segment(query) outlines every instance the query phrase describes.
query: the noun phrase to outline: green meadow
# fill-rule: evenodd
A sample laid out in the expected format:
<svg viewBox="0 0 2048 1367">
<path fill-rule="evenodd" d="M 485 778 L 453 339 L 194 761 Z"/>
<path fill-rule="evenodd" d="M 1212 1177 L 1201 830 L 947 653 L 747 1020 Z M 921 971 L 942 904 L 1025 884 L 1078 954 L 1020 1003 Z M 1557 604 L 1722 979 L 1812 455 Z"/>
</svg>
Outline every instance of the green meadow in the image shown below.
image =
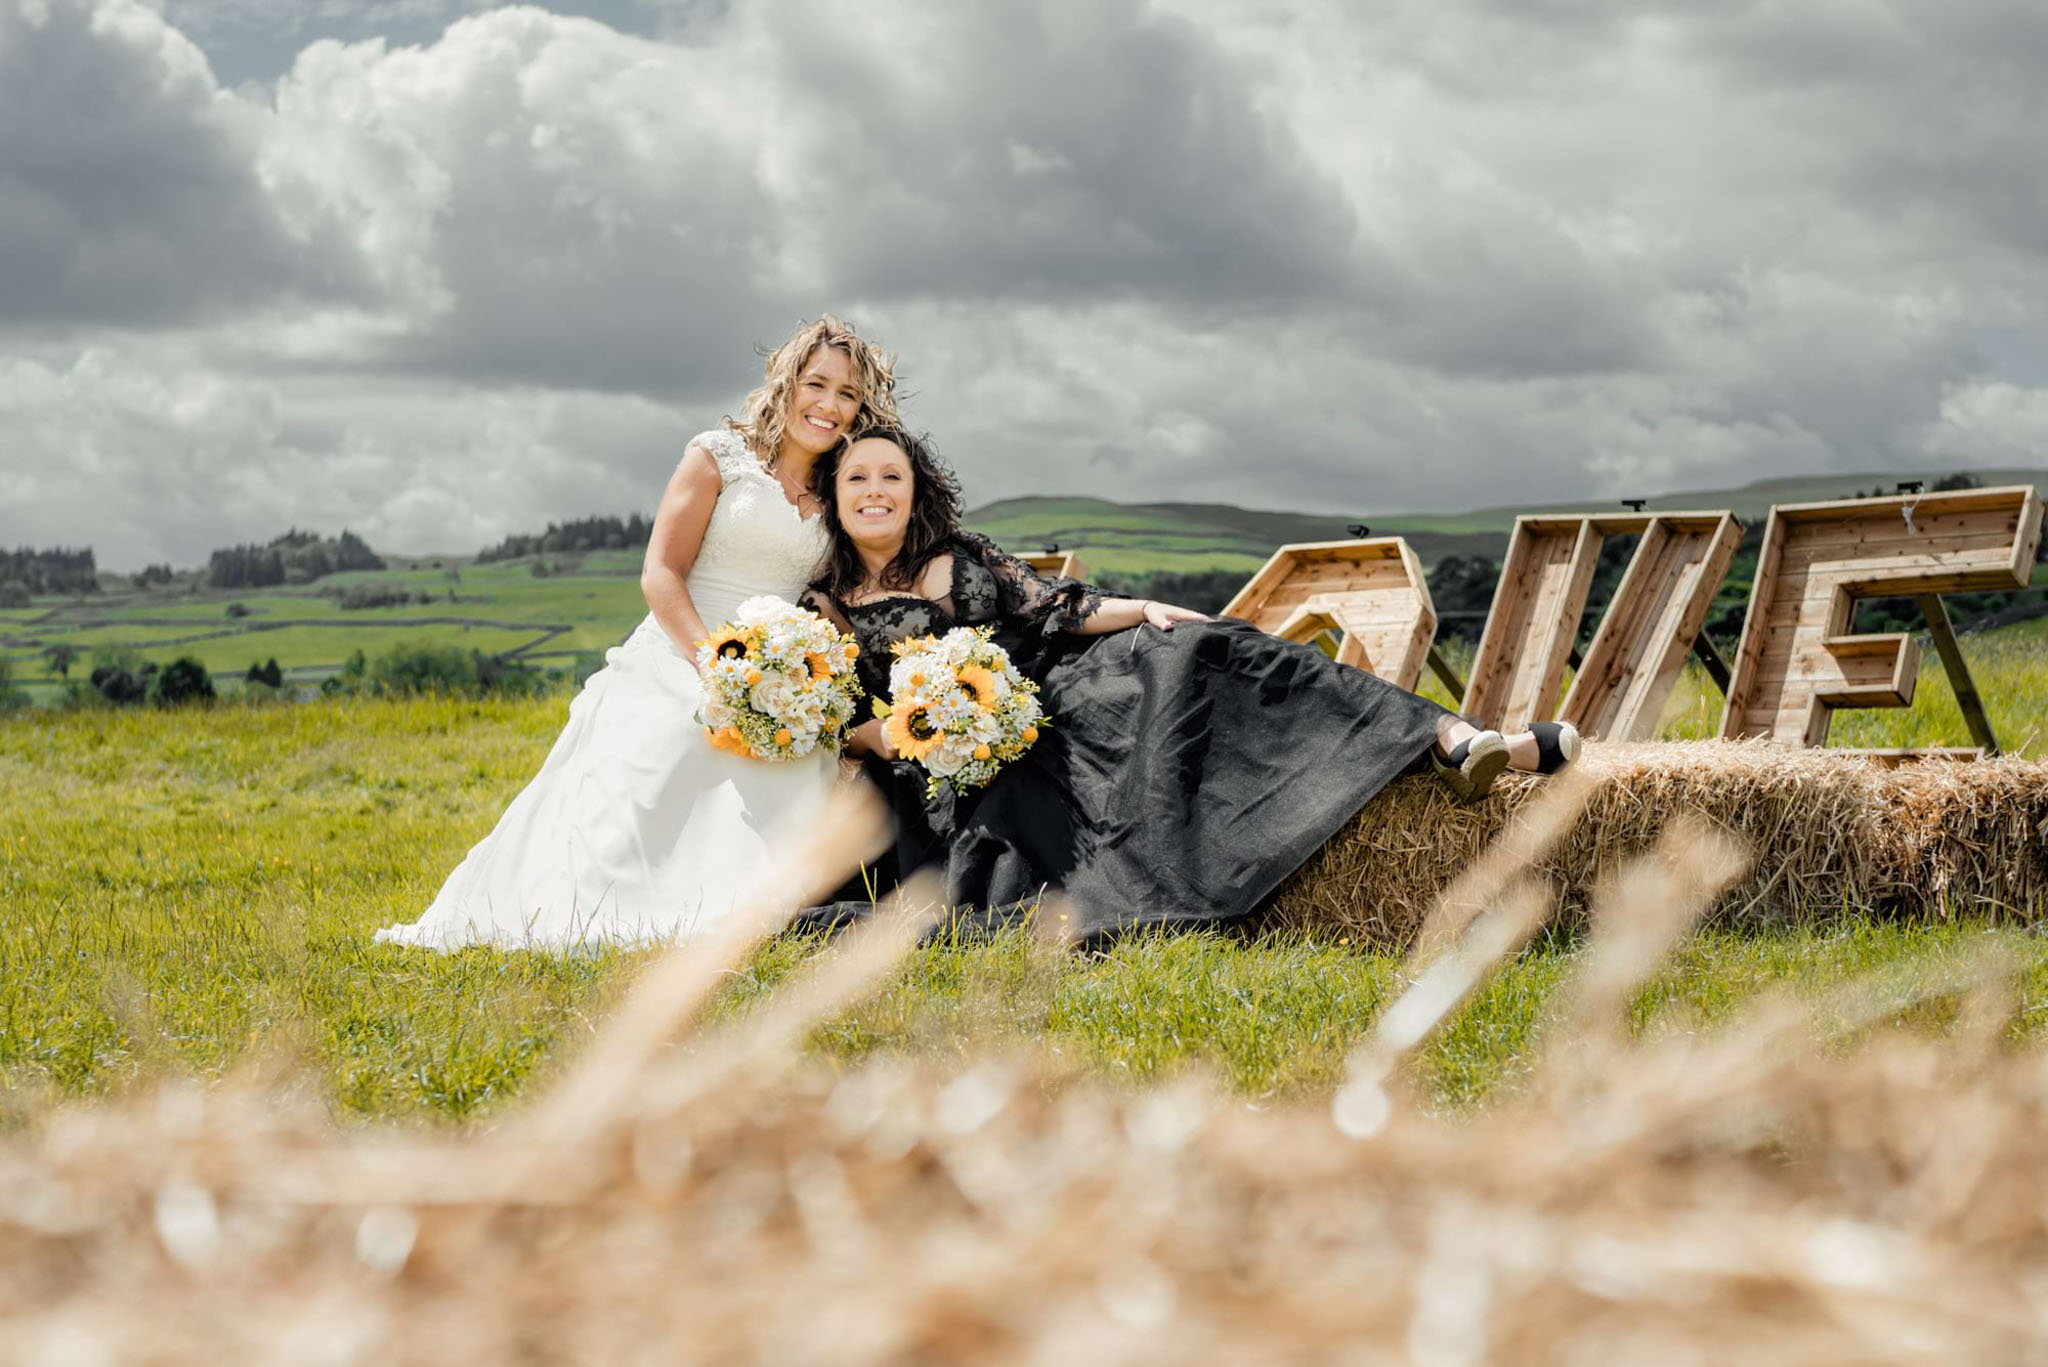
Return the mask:
<svg viewBox="0 0 2048 1367">
<path fill-rule="evenodd" d="M 158 661 L 189 654 L 223 681 L 239 677 L 251 666 L 275 658 L 294 682 L 307 684 L 334 672 L 357 649 L 372 657 L 400 645 L 456 646 L 560 668 L 577 654 L 617 645 L 646 611 L 638 586 L 638 553 L 596 552 L 578 556 L 542 557 L 548 572 L 537 577 L 533 559 L 478 565 L 455 560 L 396 562 L 390 570 L 329 575 L 314 585 L 267 589 L 125 592 L 86 598 L 53 598 L 0 616 L 0 657 L 33 694 L 50 697 L 59 681 L 46 654 L 52 646 L 72 646 L 78 653 L 71 675 L 83 678 L 95 660 L 128 650 Z M 429 601 L 354 610 L 341 605 L 341 591 L 365 587 L 407 591 Z"/>
<path fill-rule="evenodd" d="M 370 944 L 376 927 L 417 916 L 448 871 L 535 769 L 565 717 L 566 691 L 533 701 L 323 701 L 293 706 L 27 711 L 0 722 L 0 1116 L 19 1124 L 68 1097 L 105 1095 L 167 1071 L 206 1079 L 285 1068 L 349 1121 L 486 1122 L 575 1052 L 648 957 L 645 952 L 566 957 L 475 949 L 444 956 Z M 1207 934 L 1133 937 L 1100 957 L 1055 952 L 1019 933 L 982 945 L 941 944 L 918 951 L 878 996 L 815 1031 L 812 1049 L 837 1060 L 885 1049 L 954 1058 L 1020 1048 L 1048 1048 L 1075 1067 L 1135 1083 L 1202 1066 L 1255 1100 L 1331 1086 L 1349 1050 L 1407 979 L 1399 956 L 1340 940 Z M 1936 926 L 1876 922 L 1830 908 L 1806 924 L 1758 934 L 1697 934 L 1637 999 L 1640 1030 L 1693 1029 L 1777 988 L 1810 996 L 1873 968 L 1929 973 L 1995 939 L 2025 964 L 2027 1003 L 2015 1032 L 2030 1038 L 2048 1018 L 2048 939 L 1959 919 Z M 1546 936 L 1499 974 L 1422 1055 L 1416 1080 L 1438 1105 L 1472 1105 L 1522 1076 L 1578 944 Z M 1964 642 L 1996 725 L 2024 754 L 2044 755 L 2038 719 L 2048 713 L 2048 642 L 2033 624 Z M 1842 716 L 1837 740 L 1860 745 L 1961 743 L 1967 738 L 1937 669 L 1910 710 Z M 822 945 L 789 938 L 763 947 L 714 1005 L 719 1019 L 748 1011 Z M 1711 731 L 1706 684 L 1687 683 L 1667 716 L 1668 735 Z"/>
<path fill-rule="evenodd" d="M 351 1122 L 485 1123 L 573 1054 L 649 957 L 647 951 L 567 957 L 474 950 L 445 957 L 370 944 L 376 927 L 412 918 L 538 765 L 567 711 L 567 684 L 533 701 L 333 700 L 269 707 L 240 699 L 239 675 L 274 657 L 301 688 L 335 672 L 355 650 L 372 657 L 397 645 L 460 645 L 559 669 L 621 640 L 643 613 L 634 550 L 477 563 L 460 557 L 395 558 L 386 570 L 331 575 L 310 586 L 225 592 L 180 585 L 0 608 L 0 662 L 42 702 L 60 694 L 47 651 L 70 646 L 77 680 L 100 658 L 195 656 L 225 684 L 220 704 L 190 709 L 37 708 L 0 717 L 0 1124 L 22 1123 L 67 1098 L 108 1094 L 167 1072 L 207 1079 L 287 1068 Z M 812 1049 L 835 1060 L 886 1050 L 950 1057 L 1042 1048 L 1087 1071 L 1138 1082 L 1201 1066 L 1253 1100 L 1324 1088 L 1407 975 L 1399 956 L 1339 939 L 1204 934 L 1132 937 L 1099 957 L 1060 953 L 1017 933 L 988 944 L 927 946 L 876 997 L 815 1031 Z M 1835 907 L 1771 933 L 1694 935 L 1636 1001 L 1639 1030 L 1693 1029 L 1778 988 L 1813 995 L 1869 970 L 1931 971 L 1996 939 L 2024 964 L 2028 1002 L 2015 1033 L 2031 1037 L 2048 1018 L 2048 939 L 1959 918 L 1935 927 L 1878 921 Z M 1343 537 L 1351 520 L 1182 504 L 1123 507 L 1085 499 L 1020 499 L 981 509 L 976 524 L 1016 550 L 1060 543 L 1100 572 L 1253 570 L 1277 543 Z M 1421 1055 L 1416 1081 L 1442 1107 L 1469 1106 L 1518 1081 L 1580 945 L 1547 935 L 1509 964 Z M 1965 637 L 1962 646 L 2004 748 L 2048 759 L 2048 618 Z M 1947 679 L 1928 648 L 1912 708 L 1838 713 L 1830 743 L 1867 748 L 1970 743 Z M 1495 513 L 1385 521 L 1425 554 L 1497 553 L 1509 521 Z M 793 937 L 764 946 L 713 1005 L 716 1019 L 747 1013 L 822 946 Z M 1713 736 L 1721 697 L 1700 669 L 1689 665 L 1661 720 L 1665 738 Z M 425 601 L 350 610 L 341 591 L 402 590 Z M 1766 489 L 1773 499 L 1840 492 L 1830 489 Z M 1469 648 L 1450 644 L 1454 667 L 1469 673 Z M 1425 673 L 1422 691 L 1448 704 L 1442 685 Z"/>
</svg>

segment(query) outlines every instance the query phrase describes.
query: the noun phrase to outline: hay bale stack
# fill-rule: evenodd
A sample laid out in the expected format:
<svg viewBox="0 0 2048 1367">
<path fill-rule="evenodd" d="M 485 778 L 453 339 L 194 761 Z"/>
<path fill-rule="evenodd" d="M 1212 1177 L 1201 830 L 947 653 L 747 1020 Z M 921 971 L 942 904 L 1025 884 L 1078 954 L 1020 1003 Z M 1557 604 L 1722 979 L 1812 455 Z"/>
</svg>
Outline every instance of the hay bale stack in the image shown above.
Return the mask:
<svg viewBox="0 0 2048 1367">
<path fill-rule="evenodd" d="M 1889 778 L 1889 822 L 1908 910 L 1934 916 L 1981 909 L 2011 919 L 2031 920 L 2048 910 L 2048 764 L 2007 757 L 1968 764 L 1925 764 L 1895 771 Z"/>
<path fill-rule="evenodd" d="M 1701 816 L 1749 842 L 1755 858 L 1751 874 L 1717 901 L 1710 916 L 1722 924 L 1788 923 L 1846 912 L 1938 917 L 1975 909 L 2028 920 L 2048 906 L 2048 765 L 2009 758 L 1969 764 L 1939 762 L 1889 769 L 1855 755 L 1716 740 L 1590 747 L 1582 761 L 1596 778 L 1586 810 L 1562 841 L 1535 868 L 1558 888 L 1562 918 L 1581 918 L 1597 883 L 1627 859 L 1648 850 L 1667 823 L 1684 812 Z M 1542 780 L 1512 774 L 1478 807 L 1460 807 L 1433 778 L 1408 778 L 1391 786 L 1281 887 L 1269 908 L 1268 923 L 1406 946 L 1435 898 L 1541 789 Z"/>
</svg>

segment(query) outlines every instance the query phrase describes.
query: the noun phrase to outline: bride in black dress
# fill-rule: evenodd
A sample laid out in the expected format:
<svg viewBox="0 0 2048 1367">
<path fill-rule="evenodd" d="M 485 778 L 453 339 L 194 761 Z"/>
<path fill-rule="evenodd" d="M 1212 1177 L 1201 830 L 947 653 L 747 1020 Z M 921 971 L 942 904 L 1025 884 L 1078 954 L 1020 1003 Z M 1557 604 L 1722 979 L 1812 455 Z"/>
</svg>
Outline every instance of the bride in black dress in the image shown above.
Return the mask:
<svg viewBox="0 0 2048 1367">
<path fill-rule="evenodd" d="M 967 918 L 998 924 L 1027 914 L 1050 892 L 1066 895 L 1069 931 L 1083 939 L 1143 925 L 1231 921 L 1248 913 L 1397 775 L 1428 763 L 1460 796 L 1476 801 L 1505 766 L 1550 772 L 1576 756 L 1577 733 L 1558 723 L 1510 738 L 1476 728 L 1432 702 L 1239 621 L 1217 620 L 1158 602 L 1107 597 L 1084 582 L 1045 579 L 980 535 L 961 529 L 958 484 L 922 441 L 898 430 L 869 431 L 816 464 L 812 481 L 834 539 L 829 569 L 806 602 L 857 635 L 863 686 L 884 698 L 893 642 L 987 624 L 1019 670 L 1039 683 L 1049 725 L 1031 749 L 981 790 L 927 799 L 924 772 L 896 758 L 879 721 L 855 730 L 848 747 L 888 796 L 899 826 L 894 853 L 812 922 L 859 916 L 883 888 L 927 865 L 943 872 L 946 903 Z"/>
</svg>

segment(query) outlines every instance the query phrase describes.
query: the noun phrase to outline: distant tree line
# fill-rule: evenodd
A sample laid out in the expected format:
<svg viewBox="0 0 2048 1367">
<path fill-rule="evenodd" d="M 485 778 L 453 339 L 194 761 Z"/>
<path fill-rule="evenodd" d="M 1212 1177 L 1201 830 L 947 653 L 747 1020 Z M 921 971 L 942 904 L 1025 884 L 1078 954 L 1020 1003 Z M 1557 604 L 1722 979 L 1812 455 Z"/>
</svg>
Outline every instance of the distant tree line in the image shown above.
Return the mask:
<svg viewBox="0 0 2048 1367">
<path fill-rule="evenodd" d="M 398 697 L 424 695 L 470 697 L 538 697 L 558 682 L 558 674 L 536 669 L 509 658 L 453 646 L 398 645 L 373 658 L 359 649 L 353 652 L 338 673 L 322 682 L 321 693 L 330 697 Z"/>
<path fill-rule="evenodd" d="M 0 605 L 23 605 L 30 594 L 87 594 L 100 592 L 94 553 L 90 548 L 71 549 L 67 548 L 36 549 L 23 547 L 12 551 L 0 550 L 0 588 L 14 586 L 14 593 L 6 596 L 21 598 L 21 603 Z"/>
<path fill-rule="evenodd" d="M 485 563 L 541 554 L 636 548 L 645 547 L 651 535 L 651 521 L 641 514 L 635 513 L 624 519 L 614 516 L 596 516 L 551 524 L 540 534 L 513 534 L 478 553 L 477 562 Z"/>
<path fill-rule="evenodd" d="M 355 570 L 382 570 L 386 563 L 360 538 L 345 530 L 336 538 L 323 538 L 319 534 L 294 528 L 266 545 L 239 545 L 215 550 L 209 559 L 208 584 L 215 588 L 252 588 L 311 582 L 332 573 Z"/>
<path fill-rule="evenodd" d="M 357 610 L 431 603 L 436 601 L 432 594 L 403 588 L 376 584 L 346 586 L 338 590 L 328 589 L 321 590 L 322 595 L 334 597 L 342 610 Z"/>
<path fill-rule="evenodd" d="M 1119 596 L 1158 600 L 1212 615 L 1222 610 L 1250 576 L 1238 570 L 1215 571 L 1159 571 L 1140 573 L 1105 572 L 1093 577 L 1101 589 Z"/>
</svg>

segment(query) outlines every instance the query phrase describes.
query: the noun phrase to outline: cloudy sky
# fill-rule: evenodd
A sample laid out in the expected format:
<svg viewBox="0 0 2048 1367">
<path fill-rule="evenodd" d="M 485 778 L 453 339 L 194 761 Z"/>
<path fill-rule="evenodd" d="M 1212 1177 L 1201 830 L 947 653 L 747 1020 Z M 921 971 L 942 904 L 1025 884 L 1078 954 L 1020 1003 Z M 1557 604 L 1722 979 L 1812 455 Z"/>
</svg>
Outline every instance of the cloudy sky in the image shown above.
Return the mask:
<svg viewBox="0 0 2048 1367">
<path fill-rule="evenodd" d="M 435 0 L 0 0 L 0 544 L 93 544 L 108 567 L 201 562 L 212 547 L 300 526 L 356 530 L 382 549 L 464 551 L 553 517 L 650 508 L 685 440 L 733 409 L 760 373 L 756 349 L 829 308 L 900 354 L 913 417 L 957 463 L 974 501 L 1034 491 L 1380 513 L 1707 487 L 1784 473 L 2043 463 L 2048 439 L 2048 8 L 2038 0 L 923 0 L 567 0 L 553 9 Z"/>
</svg>

